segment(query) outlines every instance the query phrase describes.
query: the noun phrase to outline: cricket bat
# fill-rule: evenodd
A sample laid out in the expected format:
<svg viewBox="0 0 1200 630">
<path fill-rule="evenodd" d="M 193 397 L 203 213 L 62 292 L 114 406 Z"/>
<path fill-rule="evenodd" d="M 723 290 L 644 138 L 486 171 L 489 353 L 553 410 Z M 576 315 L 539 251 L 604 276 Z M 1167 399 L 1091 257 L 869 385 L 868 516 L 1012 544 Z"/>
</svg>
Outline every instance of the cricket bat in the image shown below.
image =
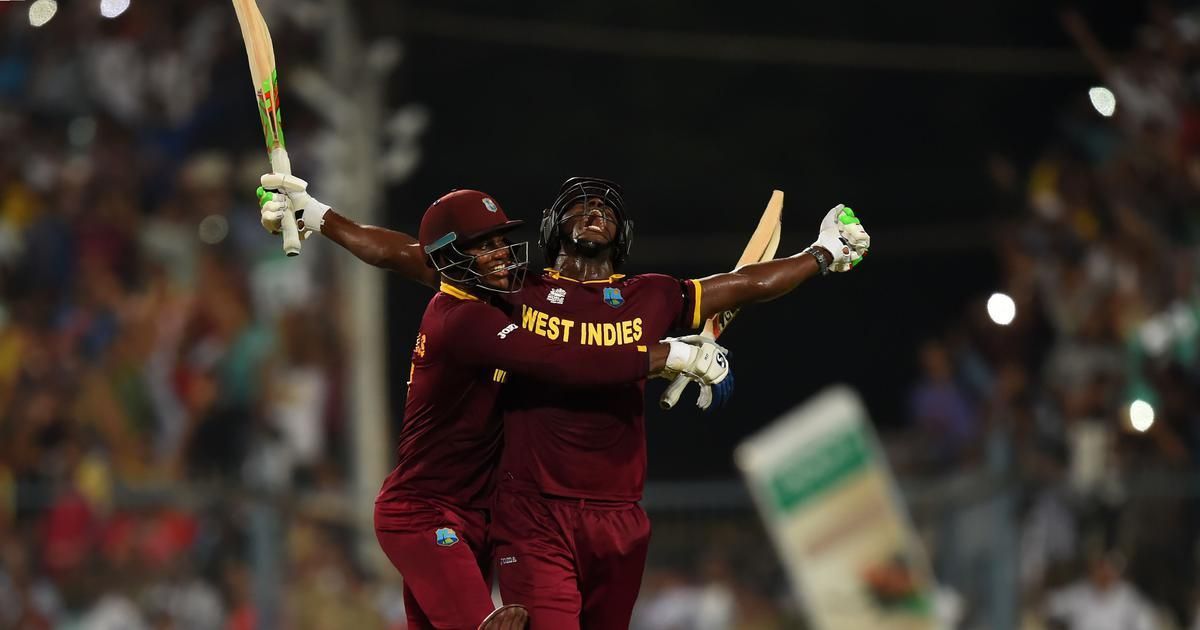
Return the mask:
<svg viewBox="0 0 1200 630">
<path fill-rule="evenodd" d="M 274 173 L 291 175 L 290 161 L 286 150 L 281 121 L 277 72 L 272 40 L 268 28 L 255 0 L 232 0 L 245 45 L 271 167 Z M 284 252 L 289 256 L 299 255 L 301 248 L 301 241 L 294 212 L 289 206 L 285 211 L 281 226 Z"/>
<path fill-rule="evenodd" d="M 781 215 L 783 207 L 784 192 L 775 189 L 750 240 L 736 263 L 735 270 L 745 265 L 773 259 L 779 244 L 781 232 Z M 740 307 L 716 313 L 706 321 L 702 334 L 714 340 L 719 337 L 740 311 Z M 669 385 L 660 398 L 660 406 L 664 409 L 672 409 L 678 401 L 689 380 L 686 376 L 681 374 Z"/>
</svg>

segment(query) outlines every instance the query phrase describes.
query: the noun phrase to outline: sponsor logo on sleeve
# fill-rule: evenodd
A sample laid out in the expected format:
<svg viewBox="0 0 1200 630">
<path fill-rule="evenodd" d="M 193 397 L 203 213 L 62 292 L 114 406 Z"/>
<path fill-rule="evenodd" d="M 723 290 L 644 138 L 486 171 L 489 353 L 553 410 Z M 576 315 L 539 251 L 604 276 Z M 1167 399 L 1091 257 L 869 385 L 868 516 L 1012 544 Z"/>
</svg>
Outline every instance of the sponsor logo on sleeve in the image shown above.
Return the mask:
<svg viewBox="0 0 1200 630">
<path fill-rule="evenodd" d="M 510 324 L 497 333 L 498 338 L 502 339 L 506 339 L 507 335 L 517 329 L 519 327 L 515 324 Z"/>
</svg>

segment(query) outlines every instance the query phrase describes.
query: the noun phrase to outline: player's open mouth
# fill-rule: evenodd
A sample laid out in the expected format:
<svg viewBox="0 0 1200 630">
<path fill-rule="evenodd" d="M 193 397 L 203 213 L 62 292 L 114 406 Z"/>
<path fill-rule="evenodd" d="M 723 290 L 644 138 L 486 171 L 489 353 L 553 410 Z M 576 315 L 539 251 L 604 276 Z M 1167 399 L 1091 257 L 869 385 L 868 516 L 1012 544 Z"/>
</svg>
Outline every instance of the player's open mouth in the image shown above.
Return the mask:
<svg viewBox="0 0 1200 630">
<path fill-rule="evenodd" d="M 604 231 L 601 226 L 597 225 L 588 225 L 583 229 L 594 231 L 599 233 L 603 233 Z"/>
</svg>

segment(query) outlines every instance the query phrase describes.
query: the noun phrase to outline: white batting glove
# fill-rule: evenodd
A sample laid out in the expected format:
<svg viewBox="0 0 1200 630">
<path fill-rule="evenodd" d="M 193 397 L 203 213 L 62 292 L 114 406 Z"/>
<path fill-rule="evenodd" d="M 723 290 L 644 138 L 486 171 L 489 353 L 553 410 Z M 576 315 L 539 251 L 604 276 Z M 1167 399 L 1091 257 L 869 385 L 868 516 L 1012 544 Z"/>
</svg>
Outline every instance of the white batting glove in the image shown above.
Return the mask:
<svg viewBox="0 0 1200 630">
<path fill-rule="evenodd" d="M 861 262 L 870 245 L 870 238 L 852 210 L 842 204 L 838 204 L 828 212 L 822 221 L 818 238 L 813 244 L 828 250 L 833 257 L 829 270 L 835 272 L 846 272 Z"/>
<path fill-rule="evenodd" d="M 711 385 L 719 382 L 725 378 L 730 370 L 726 356 L 727 350 L 708 337 L 700 335 L 689 335 L 684 337 L 663 339 L 662 343 L 669 344 L 669 353 L 666 361 L 665 370 L 686 374 L 694 380 L 703 384 Z"/>
<path fill-rule="evenodd" d="M 282 202 L 287 202 L 295 213 L 298 225 L 305 239 L 314 232 L 320 232 L 324 217 L 330 206 L 319 201 L 307 193 L 307 182 L 294 176 L 271 173 L 261 176 L 261 187 L 257 190 L 260 206 L 260 221 L 264 228 L 273 234 L 279 232 L 285 206 Z"/>
<path fill-rule="evenodd" d="M 259 192 L 260 205 L 260 222 L 267 231 L 274 235 L 279 235 L 284 214 L 291 206 L 291 203 L 285 195 L 281 193 L 264 192 L 260 187 Z M 314 232 L 304 228 L 298 224 L 299 234 L 302 240 L 307 240 Z"/>
<path fill-rule="evenodd" d="M 715 397 L 719 407 L 731 396 L 733 382 L 730 364 L 727 357 L 728 351 L 710 338 L 702 335 L 689 335 L 684 337 L 664 339 L 660 342 L 669 344 L 669 352 L 664 370 L 668 373 L 681 373 L 700 385 L 700 392 L 696 405 L 702 409 L 708 409 L 714 401 L 714 385 Z"/>
</svg>

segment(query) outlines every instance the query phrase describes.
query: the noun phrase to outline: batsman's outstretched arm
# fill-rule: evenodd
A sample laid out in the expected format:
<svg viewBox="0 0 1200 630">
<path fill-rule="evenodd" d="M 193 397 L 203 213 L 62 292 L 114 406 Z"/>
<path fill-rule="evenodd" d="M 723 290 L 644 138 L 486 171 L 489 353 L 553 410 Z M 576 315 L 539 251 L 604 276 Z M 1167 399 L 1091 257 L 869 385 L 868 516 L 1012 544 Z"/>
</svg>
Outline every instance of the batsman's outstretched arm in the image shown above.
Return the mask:
<svg viewBox="0 0 1200 630">
<path fill-rule="evenodd" d="M 404 233 L 379 227 L 360 224 L 341 215 L 307 193 L 307 182 L 296 177 L 272 174 L 262 176 L 262 186 L 259 190 L 261 223 L 269 232 L 278 233 L 286 202 L 290 200 L 303 236 L 307 238 L 314 233 L 321 233 L 367 264 L 399 273 L 406 278 L 433 288 L 439 285 L 438 272 L 427 264 L 427 258 L 416 238 Z"/>
<path fill-rule="evenodd" d="M 840 204 L 828 212 L 822 222 L 818 238 L 811 246 L 802 252 L 787 258 L 746 265 L 731 272 L 713 275 L 699 280 L 701 291 L 701 322 L 715 314 L 751 303 L 769 301 L 790 292 L 806 280 L 819 274 L 848 271 L 857 265 L 870 247 L 870 238 L 852 210 Z"/>
<path fill-rule="evenodd" d="M 437 271 L 426 263 L 427 258 L 416 238 L 404 233 L 379 227 L 359 224 L 331 210 L 326 215 L 318 230 L 325 236 L 368 264 L 396 272 L 408 279 L 430 287 L 438 287 L 439 278 Z"/>
</svg>

